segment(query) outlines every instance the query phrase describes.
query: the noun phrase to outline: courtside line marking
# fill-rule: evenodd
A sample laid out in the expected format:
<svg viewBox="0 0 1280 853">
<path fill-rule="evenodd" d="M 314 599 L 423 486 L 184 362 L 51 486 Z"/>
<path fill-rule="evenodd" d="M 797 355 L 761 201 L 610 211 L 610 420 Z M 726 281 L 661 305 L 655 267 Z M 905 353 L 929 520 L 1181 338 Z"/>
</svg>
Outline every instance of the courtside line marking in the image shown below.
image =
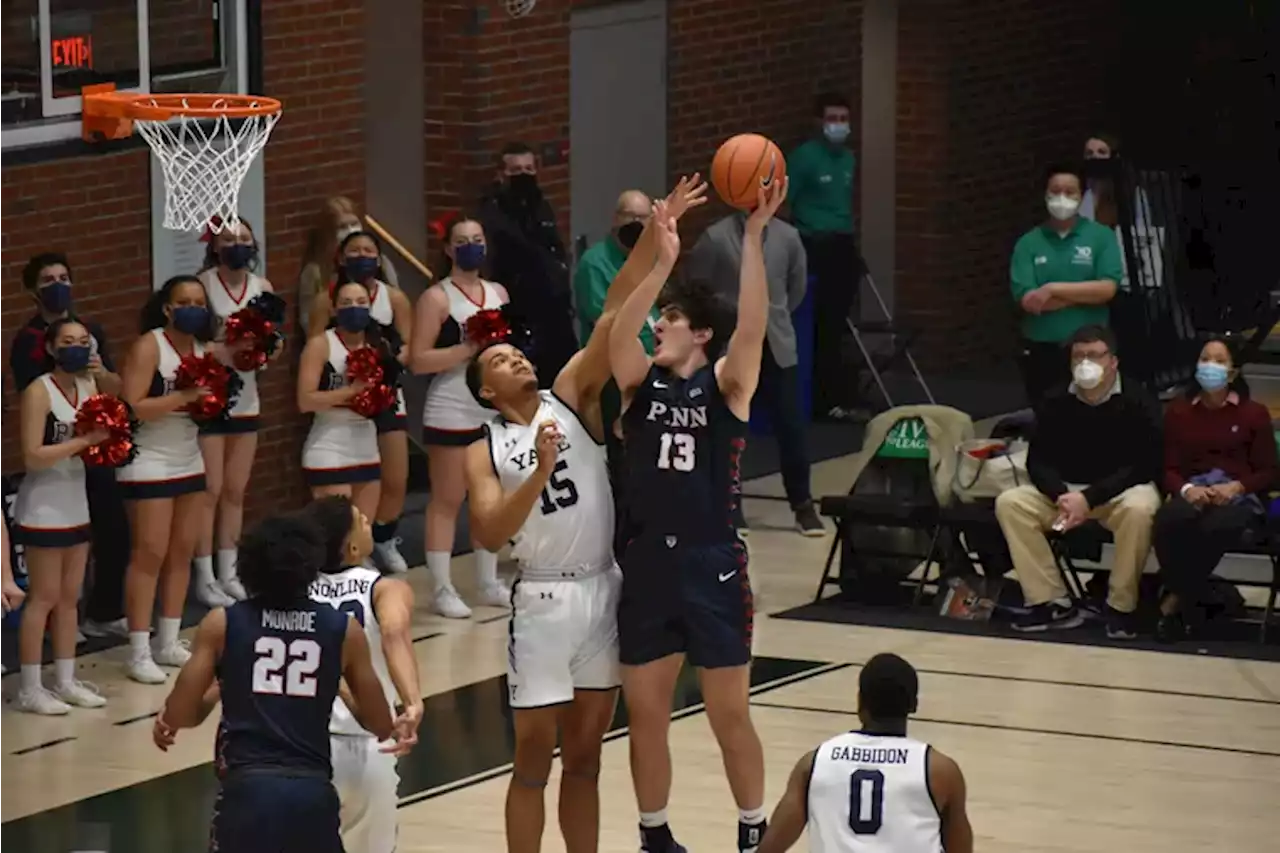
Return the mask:
<svg viewBox="0 0 1280 853">
<path fill-rule="evenodd" d="M 398 803 L 398 809 L 426 800 L 431 799 L 505 775 L 512 771 L 514 763 L 509 763 L 402 798 Z M 763 683 L 749 690 L 753 696 L 796 683 L 851 667 L 851 663 L 828 663 L 815 668 Z M 705 708 L 705 703 L 698 703 L 682 709 L 672 714 L 672 720 L 678 720 L 702 712 Z M 606 734 L 602 741 L 607 743 L 621 738 L 629 734 L 629 727 L 623 727 Z M 560 749 L 556 748 L 555 755 L 559 755 Z"/>
</svg>

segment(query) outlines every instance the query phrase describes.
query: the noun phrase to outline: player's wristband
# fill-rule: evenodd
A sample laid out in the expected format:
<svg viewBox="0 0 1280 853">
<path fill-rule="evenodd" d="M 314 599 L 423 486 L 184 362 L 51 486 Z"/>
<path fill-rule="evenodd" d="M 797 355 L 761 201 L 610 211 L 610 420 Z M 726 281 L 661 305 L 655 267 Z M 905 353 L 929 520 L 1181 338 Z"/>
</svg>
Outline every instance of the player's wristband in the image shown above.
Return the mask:
<svg viewBox="0 0 1280 853">
<path fill-rule="evenodd" d="M 1187 494 L 1190 489 L 1194 487 L 1194 484 L 1188 483 L 1183 485 L 1179 491 L 1179 496 L 1185 500 Z"/>
</svg>

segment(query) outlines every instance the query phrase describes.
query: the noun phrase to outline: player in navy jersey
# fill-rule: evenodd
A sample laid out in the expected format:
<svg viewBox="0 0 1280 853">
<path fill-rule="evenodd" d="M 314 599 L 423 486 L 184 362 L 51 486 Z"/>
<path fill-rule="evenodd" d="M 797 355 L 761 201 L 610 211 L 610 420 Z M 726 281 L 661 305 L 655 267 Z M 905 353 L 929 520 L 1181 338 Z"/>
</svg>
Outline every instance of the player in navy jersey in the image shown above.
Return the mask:
<svg viewBox="0 0 1280 853">
<path fill-rule="evenodd" d="M 663 283 L 650 279 L 627 299 L 610 332 L 610 364 L 623 398 L 623 425 L 629 520 L 634 536 L 624 554 L 622 591 L 618 622 L 624 694 L 630 723 L 632 773 L 639 810 L 643 848 L 648 853 L 674 853 L 685 850 L 674 839 L 665 819 L 672 775 L 667 737 L 674 686 L 686 655 L 698 672 L 710 722 L 721 749 L 730 786 L 739 808 L 738 849 L 753 851 L 765 831 L 763 753 L 747 709 L 752 629 L 752 593 L 747 574 L 747 555 L 732 522 L 740 494 L 738 462 L 745 443 L 751 401 L 758 382 L 769 308 L 763 245 L 765 228 L 786 196 L 786 180 L 781 178 L 759 188 L 756 210 L 745 217 L 736 328 L 709 289 L 690 281 Z M 656 298 L 661 317 L 655 328 L 656 349 L 651 362 L 636 337 Z M 679 242 L 674 222 L 656 210 L 660 239 Z"/>
<path fill-rule="evenodd" d="M 223 707 L 217 738 L 216 768 L 222 785 L 214 809 L 209 850 L 239 853 L 341 853 L 339 802 L 331 781 L 329 722 L 341 678 L 349 685 L 353 716 L 381 740 L 393 735 L 392 715 L 373 666 L 363 629 L 346 613 L 308 598 L 308 589 L 327 559 L 323 533 L 309 520 L 296 514 L 267 518 L 242 538 L 238 554 L 238 574 L 250 597 L 228 608 L 215 608 L 200 623 L 191 654 L 156 721 L 154 738 L 165 749 L 177 729 L 199 726 L 220 699 Z"/>
</svg>

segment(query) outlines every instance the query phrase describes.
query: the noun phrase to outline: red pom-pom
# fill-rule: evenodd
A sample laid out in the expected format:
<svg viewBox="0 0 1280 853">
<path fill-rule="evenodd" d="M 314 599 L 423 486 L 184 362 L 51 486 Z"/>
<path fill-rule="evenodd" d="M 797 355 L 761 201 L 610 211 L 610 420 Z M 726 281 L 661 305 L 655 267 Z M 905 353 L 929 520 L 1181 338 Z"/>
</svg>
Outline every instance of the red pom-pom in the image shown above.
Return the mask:
<svg viewBox="0 0 1280 853">
<path fill-rule="evenodd" d="M 112 395 L 98 394 L 88 398 L 80 405 L 75 422 L 75 435 L 85 435 L 102 429 L 108 433 L 107 439 L 86 449 L 81 455 L 86 464 L 104 467 L 118 467 L 127 463 L 136 455 L 136 446 L 132 440 L 135 424 L 132 412 L 127 404 Z"/>
<path fill-rule="evenodd" d="M 356 349 L 348 353 L 346 368 L 346 379 L 349 384 L 363 383 L 370 386 L 375 386 L 382 383 L 384 376 L 384 372 L 381 362 L 381 356 L 374 347 L 365 346 Z"/>
<path fill-rule="evenodd" d="M 198 356 L 193 353 L 182 358 L 175 377 L 175 389 L 182 390 L 199 387 L 205 387 L 209 392 L 193 403 L 187 409 L 193 419 L 199 421 L 213 420 L 225 413 L 230 405 L 230 375 L 227 368 L 211 352 Z"/>
<path fill-rule="evenodd" d="M 506 340 L 511 333 L 511 327 L 503 311 L 499 309 L 485 309 L 477 312 L 464 322 L 464 330 L 466 337 L 479 348 L 483 348 L 491 344 Z"/>
<path fill-rule="evenodd" d="M 396 391 L 393 387 L 383 384 L 376 384 L 366 388 L 355 396 L 350 403 L 350 408 L 358 414 L 367 418 L 373 418 L 383 413 L 396 404 L 397 398 Z"/>
<path fill-rule="evenodd" d="M 243 372 L 248 372 L 260 369 L 266 365 L 271 350 L 274 349 L 275 325 L 260 312 L 252 308 L 246 308 L 236 312 L 226 319 L 224 326 L 224 343 L 235 351 L 232 356 L 232 361 L 235 368 Z"/>
</svg>

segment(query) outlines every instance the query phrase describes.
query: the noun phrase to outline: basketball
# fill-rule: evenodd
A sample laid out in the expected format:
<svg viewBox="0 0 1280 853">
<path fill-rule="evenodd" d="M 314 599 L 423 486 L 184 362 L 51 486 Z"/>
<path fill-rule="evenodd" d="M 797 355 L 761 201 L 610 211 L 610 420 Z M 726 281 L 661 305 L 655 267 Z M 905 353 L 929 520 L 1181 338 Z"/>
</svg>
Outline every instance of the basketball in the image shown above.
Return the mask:
<svg viewBox="0 0 1280 853">
<path fill-rule="evenodd" d="M 757 202 L 757 191 L 762 183 L 767 187 L 773 180 L 785 178 L 786 172 L 785 160 L 779 148 L 768 138 L 755 134 L 740 134 L 725 141 L 716 152 L 711 167 L 711 182 L 718 195 L 730 206 L 743 210 L 753 209 Z"/>
</svg>

